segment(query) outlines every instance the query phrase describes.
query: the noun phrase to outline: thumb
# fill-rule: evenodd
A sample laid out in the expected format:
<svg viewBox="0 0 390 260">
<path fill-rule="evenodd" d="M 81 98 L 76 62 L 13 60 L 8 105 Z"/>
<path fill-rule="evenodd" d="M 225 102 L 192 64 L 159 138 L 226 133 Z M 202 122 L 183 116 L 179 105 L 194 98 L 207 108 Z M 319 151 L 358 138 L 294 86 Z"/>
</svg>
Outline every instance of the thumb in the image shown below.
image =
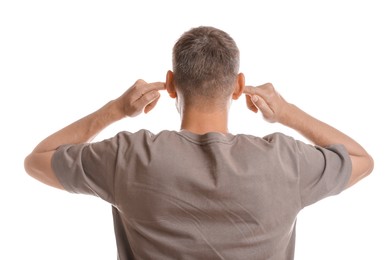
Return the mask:
<svg viewBox="0 0 390 260">
<path fill-rule="evenodd" d="M 271 120 L 273 117 L 274 113 L 273 111 L 268 105 L 263 98 L 257 95 L 253 95 L 251 98 L 253 104 L 262 112 L 263 116 L 266 120 Z"/>
</svg>

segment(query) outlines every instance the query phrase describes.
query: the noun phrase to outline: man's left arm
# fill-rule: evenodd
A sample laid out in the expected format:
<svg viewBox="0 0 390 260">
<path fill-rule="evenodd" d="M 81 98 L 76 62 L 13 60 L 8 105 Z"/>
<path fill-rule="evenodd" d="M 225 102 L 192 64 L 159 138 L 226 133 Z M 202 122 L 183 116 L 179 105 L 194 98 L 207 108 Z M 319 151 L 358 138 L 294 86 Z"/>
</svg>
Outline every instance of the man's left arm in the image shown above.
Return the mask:
<svg viewBox="0 0 390 260">
<path fill-rule="evenodd" d="M 69 125 L 48 137 L 38 144 L 35 148 L 25 159 L 24 164 L 26 172 L 31 176 L 46 184 L 60 189 L 64 189 L 58 180 L 52 168 L 51 163 L 52 157 L 59 146 L 67 144 L 77 144 L 89 142 L 100 132 L 109 125 L 126 117 L 134 117 L 138 115 L 143 111 L 147 114 L 156 104 L 160 96 L 159 91 L 166 88 L 163 82 L 147 83 L 142 80 L 137 80 L 134 85 L 127 90 L 123 95 L 116 99 L 109 102 L 98 110 Z"/>
</svg>

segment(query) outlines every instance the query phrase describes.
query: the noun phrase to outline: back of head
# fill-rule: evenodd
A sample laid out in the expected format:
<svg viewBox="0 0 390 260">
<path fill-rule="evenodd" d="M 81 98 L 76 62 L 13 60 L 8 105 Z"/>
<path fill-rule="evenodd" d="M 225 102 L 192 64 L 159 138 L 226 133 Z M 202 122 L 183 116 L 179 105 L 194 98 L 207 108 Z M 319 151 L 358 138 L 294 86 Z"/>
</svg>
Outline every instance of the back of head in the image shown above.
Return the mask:
<svg viewBox="0 0 390 260">
<path fill-rule="evenodd" d="M 175 44 L 173 50 L 173 61 L 174 83 L 188 103 L 192 103 L 201 100 L 218 102 L 218 100 L 224 100 L 232 94 L 239 68 L 239 51 L 234 40 L 225 32 L 212 27 L 201 26 L 190 30 L 184 33 Z"/>
</svg>

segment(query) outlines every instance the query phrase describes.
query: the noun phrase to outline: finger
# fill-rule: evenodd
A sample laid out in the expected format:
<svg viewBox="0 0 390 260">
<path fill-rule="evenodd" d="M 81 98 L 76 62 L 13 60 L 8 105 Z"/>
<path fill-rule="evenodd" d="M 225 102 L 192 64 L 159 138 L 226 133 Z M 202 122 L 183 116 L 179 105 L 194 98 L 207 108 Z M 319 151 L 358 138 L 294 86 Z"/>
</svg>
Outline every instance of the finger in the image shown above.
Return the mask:
<svg viewBox="0 0 390 260">
<path fill-rule="evenodd" d="M 273 91 L 275 90 L 272 84 L 273 83 L 267 83 L 260 85 L 256 87 L 250 86 L 245 86 L 244 89 L 243 93 L 246 94 L 252 95 L 256 94 L 260 95 L 263 93 L 267 93 L 267 91 Z"/>
<path fill-rule="evenodd" d="M 245 86 L 243 92 L 243 93 L 248 95 L 252 95 L 256 94 L 256 87 L 250 86 Z"/>
<path fill-rule="evenodd" d="M 144 108 L 144 113 L 146 114 L 152 110 L 156 105 L 160 97 L 160 95 L 158 95 L 158 97 L 156 98 Z M 156 93 L 160 94 L 158 92 Z"/>
<path fill-rule="evenodd" d="M 154 101 L 154 100 L 160 96 L 160 93 L 157 91 L 150 91 L 140 97 L 138 100 L 134 101 L 134 106 L 138 108 L 141 111 L 148 105 Z"/>
<path fill-rule="evenodd" d="M 253 95 L 251 98 L 251 99 L 253 103 L 262 113 L 265 119 L 272 121 L 272 119 L 274 116 L 274 112 L 268 105 L 263 98 L 257 95 Z"/>
<path fill-rule="evenodd" d="M 253 103 L 251 99 L 251 96 L 249 95 L 244 96 L 246 97 L 246 102 L 248 109 L 256 113 L 258 112 L 258 109 L 257 108 Z"/>
<path fill-rule="evenodd" d="M 164 90 L 165 88 L 165 83 L 163 82 L 154 82 L 152 83 L 148 83 L 143 85 L 141 91 L 142 95 L 146 94 L 148 92 L 156 90 Z"/>
<path fill-rule="evenodd" d="M 137 80 L 135 84 L 129 90 L 130 97 L 129 95 L 130 104 L 131 103 L 136 102 L 140 99 L 141 99 L 148 93 L 166 89 L 165 88 L 165 83 L 163 82 L 146 83 L 145 81 L 141 80 Z"/>
</svg>

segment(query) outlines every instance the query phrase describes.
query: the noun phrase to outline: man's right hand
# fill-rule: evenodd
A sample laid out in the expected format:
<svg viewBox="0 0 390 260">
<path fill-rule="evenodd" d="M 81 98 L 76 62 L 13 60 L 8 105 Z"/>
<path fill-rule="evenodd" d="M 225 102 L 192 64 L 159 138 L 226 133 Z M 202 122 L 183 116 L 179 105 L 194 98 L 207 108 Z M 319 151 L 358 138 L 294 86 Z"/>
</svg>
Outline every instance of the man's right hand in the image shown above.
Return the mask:
<svg viewBox="0 0 390 260">
<path fill-rule="evenodd" d="M 143 111 L 147 113 L 154 108 L 160 96 L 159 91 L 165 89 L 165 83 L 161 82 L 148 83 L 143 80 L 137 80 L 128 90 L 115 101 L 118 104 L 120 112 L 125 116 L 134 117 L 138 115 Z"/>
<path fill-rule="evenodd" d="M 246 101 L 248 108 L 255 113 L 259 110 L 262 112 L 264 119 L 271 123 L 276 122 L 283 123 L 287 116 L 289 104 L 283 98 L 275 89 L 271 83 L 267 83 L 256 87 L 250 86 L 245 86 L 243 93 L 246 95 Z"/>
</svg>

